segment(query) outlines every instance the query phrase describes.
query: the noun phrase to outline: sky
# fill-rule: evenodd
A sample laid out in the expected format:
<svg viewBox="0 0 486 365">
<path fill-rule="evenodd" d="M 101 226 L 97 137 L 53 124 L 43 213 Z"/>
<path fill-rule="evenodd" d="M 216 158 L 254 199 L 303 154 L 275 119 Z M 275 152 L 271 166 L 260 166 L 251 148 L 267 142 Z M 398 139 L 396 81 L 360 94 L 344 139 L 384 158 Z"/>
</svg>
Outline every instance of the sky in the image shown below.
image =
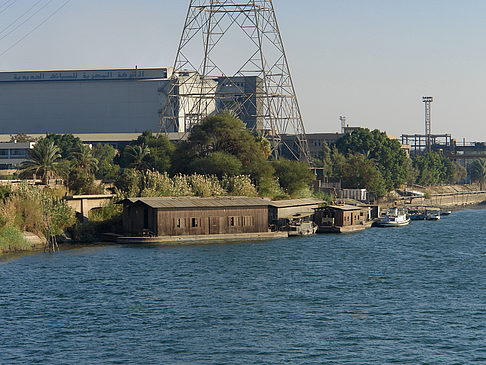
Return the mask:
<svg viewBox="0 0 486 365">
<path fill-rule="evenodd" d="M 468 142 L 486 141 L 486 0 L 273 0 L 296 91 L 307 132 L 336 132 L 340 130 L 339 116 L 346 116 L 349 125 L 383 130 L 393 135 L 424 133 L 424 106 L 421 96 L 433 96 L 432 111 L 432 134 L 449 133 L 461 143 L 464 137 Z M 0 0 L 0 71 L 77 68 L 147 67 L 173 66 L 189 0 L 20 0 Z"/>
</svg>

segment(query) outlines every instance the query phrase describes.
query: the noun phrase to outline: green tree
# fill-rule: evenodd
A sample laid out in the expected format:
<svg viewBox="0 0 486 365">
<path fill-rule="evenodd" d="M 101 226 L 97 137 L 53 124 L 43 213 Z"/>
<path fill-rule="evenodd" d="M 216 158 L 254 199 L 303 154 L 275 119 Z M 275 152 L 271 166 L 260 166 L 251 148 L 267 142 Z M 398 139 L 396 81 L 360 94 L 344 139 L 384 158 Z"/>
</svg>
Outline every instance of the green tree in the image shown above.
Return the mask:
<svg viewBox="0 0 486 365">
<path fill-rule="evenodd" d="M 467 178 L 467 171 L 465 167 L 456 162 L 454 162 L 455 169 L 455 173 L 454 177 L 453 182 L 456 183 Z"/>
<path fill-rule="evenodd" d="M 322 152 L 322 166 L 323 168 L 324 176 L 331 177 L 332 175 L 333 169 L 332 171 L 333 162 L 331 156 L 331 150 L 328 145 L 325 141 L 323 141 Z"/>
<path fill-rule="evenodd" d="M 195 159 L 190 163 L 188 167 L 192 172 L 200 174 L 217 175 L 220 179 L 226 176 L 233 176 L 240 175 L 242 171 L 242 163 L 238 158 L 225 152 L 218 151 L 208 154 L 207 156 Z"/>
<path fill-rule="evenodd" d="M 386 189 L 389 191 L 400 187 L 407 179 L 407 157 L 405 153 L 401 148 L 401 143 L 397 140 L 388 138 L 386 133 L 376 130 L 370 131 L 369 129 L 359 128 L 350 133 L 340 138 L 336 143 L 338 151 L 346 155 L 350 155 L 358 153 L 373 161 L 382 175 L 385 182 Z"/>
<path fill-rule="evenodd" d="M 62 159 L 70 158 L 75 151 L 79 151 L 82 147 L 83 143 L 78 137 L 75 137 L 71 134 L 65 134 L 61 135 L 55 134 L 49 134 L 48 136 L 40 140 L 38 143 L 45 143 L 51 141 L 59 148 Z"/>
<path fill-rule="evenodd" d="M 416 156 L 413 161 L 413 167 L 417 170 L 418 174 L 416 181 L 417 184 L 424 185 L 431 185 L 443 183 L 448 183 L 454 180 L 456 173 L 456 168 L 450 159 L 443 155 L 435 152 L 430 152 L 426 154 Z"/>
<path fill-rule="evenodd" d="M 43 184 L 47 184 L 49 179 L 57 174 L 61 166 L 60 163 L 61 157 L 59 148 L 55 145 L 53 141 L 47 141 L 44 143 L 39 143 L 34 146 L 34 148 L 28 151 L 27 160 L 21 163 L 20 168 L 20 176 L 24 178 L 33 176 L 34 175 L 40 175 L 42 180 Z"/>
<path fill-rule="evenodd" d="M 309 188 L 309 184 L 316 178 L 305 162 L 293 161 L 282 159 L 277 161 L 272 161 L 272 164 L 275 170 L 275 174 L 278 179 L 280 185 L 284 191 L 292 197 L 294 197 L 299 193 L 301 193 Z"/>
<path fill-rule="evenodd" d="M 357 153 L 348 158 L 343 169 L 342 184 L 343 188 L 360 189 L 366 189 L 374 199 L 378 199 L 384 196 L 387 192 L 384 180 L 380 172 L 376 167 L 373 162 L 362 155 Z"/>
<path fill-rule="evenodd" d="M 138 145 L 139 146 L 147 146 L 149 150 L 149 155 L 146 157 L 147 165 L 150 169 L 154 169 L 160 172 L 168 172 L 171 168 L 171 161 L 175 148 L 174 144 L 165 136 L 161 134 L 154 136 L 152 131 L 148 130 L 138 137 L 137 140 L 131 143 L 132 146 Z"/>
<path fill-rule="evenodd" d="M 150 149 L 145 145 L 128 145 L 124 150 L 125 159 L 128 163 L 128 167 L 133 168 L 140 171 L 145 170 L 150 168 L 149 157 L 150 153 Z"/>
<path fill-rule="evenodd" d="M 84 194 L 99 194 L 102 192 L 102 188 L 94 183 L 94 176 L 84 169 L 80 167 L 72 167 L 70 170 L 68 175 L 67 186 L 71 194 L 75 195 Z"/>
<path fill-rule="evenodd" d="M 91 149 L 88 145 L 81 145 L 78 150 L 72 152 L 73 164 L 74 167 L 86 172 L 89 175 L 98 169 L 98 161 L 93 155 Z"/>
<path fill-rule="evenodd" d="M 216 152 L 221 152 L 233 156 L 239 160 L 242 166 L 241 171 L 244 175 L 249 175 L 256 184 L 259 187 L 271 179 L 274 171 L 267 159 L 267 145 L 253 136 L 245 127 L 243 122 L 230 114 L 226 113 L 208 117 L 199 124 L 193 127 L 188 137 L 187 142 L 182 142 L 177 146 L 173 161 L 173 173 L 191 173 L 194 166 L 193 162 L 199 159 L 203 159 Z"/>
<path fill-rule="evenodd" d="M 114 160 L 116 156 L 116 151 L 114 147 L 108 144 L 101 144 L 99 143 L 94 146 L 92 150 L 93 157 L 95 157 L 98 161 L 98 168 L 95 172 L 95 176 L 97 179 L 110 180 L 115 180 L 120 169 L 119 165 L 115 164 Z"/>
<path fill-rule="evenodd" d="M 133 169 L 127 168 L 120 172 L 114 182 L 115 187 L 119 193 L 124 196 L 129 197 L 139 196 L 141 191 L 140 190 L 141 182 L 142 178 L 140 172 Z"/>
<path fill-rule="evenodd" d="M 331 161 L 331 167 L 332 177 L 340 179 L 343 177 L 344 171 L 345 166 L 347 162 L 346 157 L 341 153 L 340 153 L 335 145 L 333 145 L 331 149 L 331 153 L 330 157 Z"/>
<path fill-rule="evenodd" d="M 469 167 L 469 173 L 472 180 L 480 183 L 480 189 L 481 191 L 483 189 L 483 185 L 486 181 L 486 160 L 484 159 L 477 159 L 472 162 Z"/>
</svg>

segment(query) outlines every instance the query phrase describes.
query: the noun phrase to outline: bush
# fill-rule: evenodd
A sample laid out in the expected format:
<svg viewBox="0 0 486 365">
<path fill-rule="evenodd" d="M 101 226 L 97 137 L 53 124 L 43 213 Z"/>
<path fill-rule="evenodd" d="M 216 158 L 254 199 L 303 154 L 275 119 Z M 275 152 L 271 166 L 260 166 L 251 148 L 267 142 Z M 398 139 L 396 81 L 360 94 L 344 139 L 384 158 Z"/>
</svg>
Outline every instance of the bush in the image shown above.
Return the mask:
<svg viewBox="0 0 486 365">
<path fill-rule="evenodd" d="M 9 226 L 14 227 L 21 231 L 26 231 L 31 232 L 39 236 L 47 236 L 51 234 L 57 235 L 62 234 L 65 228 L 73 224 L 75 220 L 73 211 L 65 202 L 54 195 L 57 191 L 43 190 L 36 187 L 21 185 L 16 191 L 12 191 L 8 197 L 4 199 L 4 203 L 0 205 L 0 226 Z M 51 224 L 49 228 L 47 221 L 48 216 Z"/>
<path fill-rule="evenodd" d="M 90 211 L 89 216 L 89 222 L 101 222 L 120 219 L 123 211 L 123 206 L 120 204 L 116 204 L 111 200 L 109 203 L 102 207 L 98 209 L 94 209 Z"/>
<path fill-rule="evenodd" d="M 220 181 L 215 175 L 202 175 L 198 174 L 186 175 L 179 174 L 171 178 L 167 173 L 160 173 L 156 171 L 147 171 L 141 172 L 134 170 L 125 170 L 115 182 L 116 191 L 120 198 L 139 196 L 145 197 L 184 196 L 198 196 L 205 197 L 230 195 L 249 196 L 258 196 L 257 191 L 249 176 L 244 175 L 234 176 L 226 176 Z"/>
<path fill-rule="evenodd" d="M 2 252 L 19 251 L 32 249 L 33 245 L 24 238 L 22 233 L 16 226 L 7 225 L 0 229 L 0 253 Z"/>
<path fill-rule="evenodd" d="M 237 176 L 225 176 L 222 181 L 222 185 L 227 192 L 231 195 L 236 196 L 257 196 L 258 194 L 257 190 L 255 186 L 252 182 L 250 177 L 246 175 L 241 175 Z"/>
<path fill-rule="evenodd" d="M 308 187 L 315 177 L 307 164 L 303 162 L 286 160 L 282 159 L 283 160 L 273 161 L 272 164 L 275 170 L 275 173 L 279 180 L 279 183 L 283 190 L 292 197 L 297 197 L 301 196 L 303 191 Z M 308 195 L 307 191 L 304 195 Z"/>
</svg>

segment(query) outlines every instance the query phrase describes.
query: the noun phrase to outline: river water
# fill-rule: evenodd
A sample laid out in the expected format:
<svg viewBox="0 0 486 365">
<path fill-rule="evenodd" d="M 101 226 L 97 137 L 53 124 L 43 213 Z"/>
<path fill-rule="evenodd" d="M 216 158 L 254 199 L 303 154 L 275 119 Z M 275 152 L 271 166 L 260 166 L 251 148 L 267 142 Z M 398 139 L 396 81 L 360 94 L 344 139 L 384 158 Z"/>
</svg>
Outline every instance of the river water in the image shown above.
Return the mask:
<svg viewBox="0 0 486 365">
<path fill-rule="evenodd" d="M 486 210 L 469 210 L 454 213 L 438 222 L 420 221 L 403 228 L 373 228 L 361 233 L 278 240 L 255 243 L 248 242 L 177 247 L 149 246 L 102 246 L 67 249 L 55 254 L 41 253 L 17 257 L 0 256 L 0 364 L 268 364 L 453 364 L 486 363 Z"/>
</svg>

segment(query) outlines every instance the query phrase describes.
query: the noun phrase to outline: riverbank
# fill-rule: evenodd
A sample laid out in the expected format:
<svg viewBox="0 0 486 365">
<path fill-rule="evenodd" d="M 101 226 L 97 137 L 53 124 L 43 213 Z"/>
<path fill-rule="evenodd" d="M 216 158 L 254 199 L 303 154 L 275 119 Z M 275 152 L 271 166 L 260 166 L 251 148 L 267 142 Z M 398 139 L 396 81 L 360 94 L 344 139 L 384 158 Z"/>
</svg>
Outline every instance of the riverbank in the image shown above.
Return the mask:
<svg viewBox="0 0 486 365">
<path fill-rule="evenodd" d="M 385 207 L 401 205 L 418 205 L 434 207 L 451 210 L 458 210 L 467 208 L 482 207 L 486 201 L 486 191 L 480 189 L 479 184 L 469 184 L 467 185 L 442 185 L 426 187 L 416 186 L 403 191 L 398 191 L 394 193 L 389 201 L 382 204 Z"/>
<path fill-rule="evenodd" d="M 35 251 L 42 250 L 45 246 L 46 242 L 45 238 L 42 238 L 32 233 L 28 232 L 22 232 L 14 227 L 4 227 L 0 232 L 0 254 L 13 253 L 18 252 L 31 251 Z"/>
</svg>

